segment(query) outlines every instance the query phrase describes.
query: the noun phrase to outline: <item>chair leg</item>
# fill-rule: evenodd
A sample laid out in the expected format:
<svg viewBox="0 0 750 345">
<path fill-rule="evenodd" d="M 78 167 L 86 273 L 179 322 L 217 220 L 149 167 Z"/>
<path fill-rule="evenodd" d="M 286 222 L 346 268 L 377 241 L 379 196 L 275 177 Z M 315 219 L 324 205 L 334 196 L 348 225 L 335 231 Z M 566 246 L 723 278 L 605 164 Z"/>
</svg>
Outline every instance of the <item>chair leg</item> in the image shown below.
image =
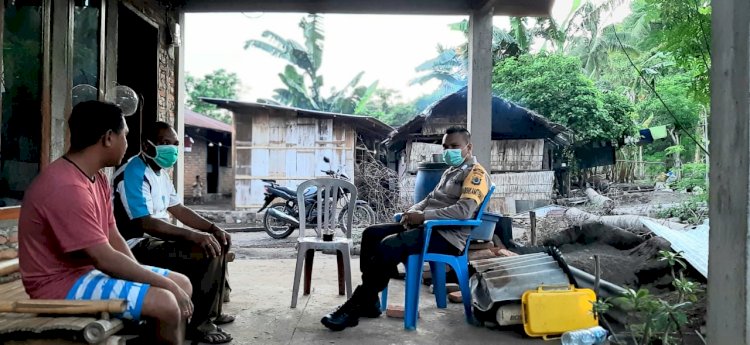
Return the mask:
<svg viewBox="0 0 750 345">
<path fill-rule="evenodd" d="M 407 261 L 406 276 L 405 307 L 404 325 L 407 330 L 415 330 L 418 316 L 419 293 L 420 293 L 422 274 L 422 260 L 421 255 L 410 255 Z"/>
<path fill-rule="evenodd" d="M 307 248 L 301 245 L 297 254 L 297 260 L 296 264 L 294 280 L 293 285 L 293 292 L 291 304 L 291 308 L 296 308 L 298 296 L 301 275 L 306 252 Z"/>
<path fill-rule="evenodd" d="M 344 280 L 345 280 L 344 266 L 342 252 L 341 250 L 337 250 L 337 262 L 338 284 L 339 295 L 344 295 L 345 291 L 345 284 Z"/>
<path fill-rule="evenodd" d="M 388 287 L 386 287 L 381 293 L 381 312 L 385 312 L 387 310 L 388 296 Z"/>
<path fill-rule="evenodd" d="M 347 246 L 347 248 L 338 251 L 337 254 L 339 262 L 339 294 L 342 295 L 344 294 L 342 290 L 342 280 L 345 285 L 347 298 L 351 298 L 353 291 L 352 284 L 351 265 L 350 250 Z"/>
<path fill-rule="evenodd" d="M 314 260 L 315 250 L 307 250 L 304 269 L 304 288 L 303 295 L 309 295 L 311 290 L 311 278 Z"/>
<path fill-rule="evenodd" d="M 472 299 L 469 282 L 468 271 L 468 267 L 454 267 L 458 280 L 465 312 L 466 321 L 471 324 L 473 323 L 472 308 Z M 457 266 L 461 266 L 460 261 Z"/>
<path fill-rule="evenodd" d="M 432 280 L 433 290 L 435 296 L 437 307 L 443 309 L 447 308 L 446 268 L 446 264 L 439 262 L 430 262 L 430 267 L 432 276 Z"/>
</svg>

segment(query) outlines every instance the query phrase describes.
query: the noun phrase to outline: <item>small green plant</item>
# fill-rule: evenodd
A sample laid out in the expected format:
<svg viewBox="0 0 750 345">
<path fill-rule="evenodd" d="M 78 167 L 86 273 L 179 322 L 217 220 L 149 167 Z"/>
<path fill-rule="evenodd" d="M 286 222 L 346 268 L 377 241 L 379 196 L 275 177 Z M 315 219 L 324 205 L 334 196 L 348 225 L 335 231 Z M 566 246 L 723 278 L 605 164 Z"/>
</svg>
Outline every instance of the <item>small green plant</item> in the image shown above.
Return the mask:
<svg viewBox="0 0 750 345">
<path fill-rule="evenodd" d="M 708 209 L 705 204 L 705 194 L 697 196 L 686 202 L 680 204 L 674 207 L 668 208 L 661 210 L 657 213 L 657 217 L 662 218 L 678 218 L 682 221 L 692 224 L 699 224 L 708 217 Z"/>
<path fill-rule="evenodd" d="M 706 175 L 708 168 L 705 163 L 688 163 L 682 165 L 680 168 L 680 179 L 671 184 L 672 189 L 680 191 L 695 191 L 700 190 L 705 191 L 707 190 Z"/>
<path fill-rule="evenodd" d="M 660 251 L 660 261 L 665 261 L 670 266 L 673 286 L 678 293 L 678 302 L 672 303 L 658 298 L 650 294 L 648 290 L 644 289 L 635 290 L 630 288 L 622 295 L 612 299 L 600 300 L 594 303 L 593 310 L 601 319 L 606 321 L 602 316 L 608 312 L 615 305 L 627 313 L 626 329 L 631 342 L 637 345 L 649 345 L 657 343 L 662 345 L 675 344 L 685 338 L 682 329 L 689 321 L 685 310 L 697 300 L 697 293 L 701 291 L 699 285 L 684 278 L 683 271 L 687 266 L 681 252 Z M 621 343 L 616 337 L 614 342 Z M 605 324 L 611 329 L 610 324 Z"/>
</svg>

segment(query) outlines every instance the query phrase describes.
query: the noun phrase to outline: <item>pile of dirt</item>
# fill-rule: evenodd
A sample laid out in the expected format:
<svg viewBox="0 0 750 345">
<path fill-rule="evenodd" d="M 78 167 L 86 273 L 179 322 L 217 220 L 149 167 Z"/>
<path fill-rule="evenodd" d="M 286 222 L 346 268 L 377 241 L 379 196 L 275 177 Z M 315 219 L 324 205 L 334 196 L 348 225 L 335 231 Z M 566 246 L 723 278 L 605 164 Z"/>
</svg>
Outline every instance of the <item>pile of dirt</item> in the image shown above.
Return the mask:
<svg viewBox="0 0 750 345">
<path fill-rule="evenodd" d="M 638 236 L 628 231 L 596 222 L 589 222 L 563 231 L 549 238 L 544 242 L 544 246 L 554 246 L 559 248 L 568 264 L 591 274 L 595 274 L 595 255 L 600 256 L 601 278 L 621 286 L 636 287 L 647 285 L 653 285 L 658 288 L 670 284 L 671 280 L 670 268 L 666 262 L 658 260 L 660 250 L 669 250 L 671 244 L 662 238 L 654 237 L 644 241 Z"/>
</svg>

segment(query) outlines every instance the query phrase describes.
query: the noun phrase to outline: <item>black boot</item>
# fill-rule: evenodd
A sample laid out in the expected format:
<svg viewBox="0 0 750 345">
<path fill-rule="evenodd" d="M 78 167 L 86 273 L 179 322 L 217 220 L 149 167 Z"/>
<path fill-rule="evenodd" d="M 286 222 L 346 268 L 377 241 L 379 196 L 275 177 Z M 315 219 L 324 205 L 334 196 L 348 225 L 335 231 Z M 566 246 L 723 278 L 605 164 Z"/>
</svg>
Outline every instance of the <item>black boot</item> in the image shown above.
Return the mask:
<svg viewBox="0 0 750 345">
<path fill-rule="evenodd" d="M 373 296 L 375 297 L 369 299 L 368 301 L 364 301 L 360 304 L 358 308 L 360 316 L 370 318 L 378 318 L 382 314 L 380 300 L 378 295 Z"/>
<path fill-rule="evenodd" d="M 345 303 L 337 308 L 334 312 L 326 315 L 321 319 L 321 323 L 326 327 L 333 331 L 341 331 L 348 327 L 354 327 L 358 325 L 359 315 L 355 309 L 356 307 L 355 303 L 352 303 L 352 298 Z"/>
<path fill-rule="evenodd" d="M 348 327 L 354 327 L 358 325 L 359 318 L 360 316 L 377 317 L 372 315 L 371 307 L 367 308 L 367 315 L 362 315 L 361 310 L 364 301 L 371 301 L 371 298 L 367 292 L 360 286 L 358 286 L 353 293 L 351 298 L 333 312 L 325 316 L 321 319 L 321 323 L 328 328 L 334 331 L 341 331 Z"/>
</svg>

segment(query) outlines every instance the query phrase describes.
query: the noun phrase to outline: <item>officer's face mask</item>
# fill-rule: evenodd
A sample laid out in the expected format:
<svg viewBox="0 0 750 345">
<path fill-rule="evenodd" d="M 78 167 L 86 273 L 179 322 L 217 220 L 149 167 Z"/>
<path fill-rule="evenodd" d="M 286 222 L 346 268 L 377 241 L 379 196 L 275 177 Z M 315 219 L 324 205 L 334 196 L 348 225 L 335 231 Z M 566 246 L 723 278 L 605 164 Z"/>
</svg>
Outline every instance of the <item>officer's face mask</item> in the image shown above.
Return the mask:
<svg viewBox="0 0 750 345">
<path fill-rule="evenodd" d="M 465 160 L 463 153 L 463 148 L 457 149 L 444 149 L 443 154 L 443 159 L 445 163 L 451 166 L 455 167 L 461 165 Z"/>
</svg>

